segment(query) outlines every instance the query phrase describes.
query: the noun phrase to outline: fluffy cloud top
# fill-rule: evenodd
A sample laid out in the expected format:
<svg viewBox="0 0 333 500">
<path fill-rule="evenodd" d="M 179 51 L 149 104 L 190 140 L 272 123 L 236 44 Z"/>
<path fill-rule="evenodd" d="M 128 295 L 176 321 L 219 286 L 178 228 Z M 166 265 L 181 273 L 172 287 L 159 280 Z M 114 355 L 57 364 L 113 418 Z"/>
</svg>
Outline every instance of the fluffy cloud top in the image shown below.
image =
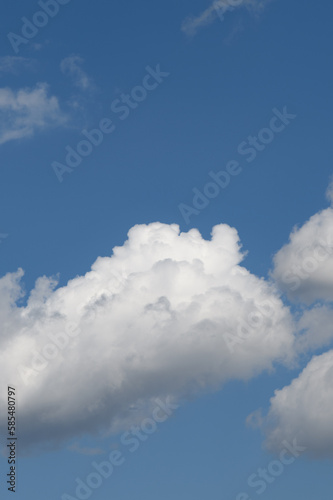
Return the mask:
<svg viewBox="0 0 333 500">
<path fill-rule="evenodd" d="M 56 126 L 64 123 L 66 119 L 59 106 L 58 99 L 54 96 L 48 96 L 48 86 L 44 83 L 40 83 L 33 89 L 28 88 L 15 91 L 8 88 L 0 88 L 0 111 L 2 115 L 2 122 L 0 128 L 0 145 L 8 141 L 25 137 L 32 136 L 36 131 L 51 126 Z"/>
<path fill-rule="evenodd" d="M 0 361 L 4 380 L 16 385 L 19 394 L 21 443 L 59 441 L 84 433 L 121 429 L 135 421 L 151 408 L 155 397 L 181 399 L 204 390 L 216 389 L 225 381 L 232 378 L 245 380 L 264 370 L 272 369 L 274 362 L 290 363 L 294 342 L 292 321 L 289 312 L 269 284 L 253 275 L 239 265 L 243 258 L 236 230 L 226 225 L 214 226 L 211 242 L 204 240 L 196 229 L 180 234 L 178 225 L 152 224 L 132 227 L 124 246 L 114 248 L 112 257 L 98 258 L 87 275 L 74 278 L 64 287 L 55 290 L 56 282 L 44 277 L 38 280 L 25 307 L 19 307 L 16 302 L 22 295 L 20 284 L 22 271 L 7 275 L 0 280 L 0 320 L 2 325 L 0 341 Z M 4 401 L 0 407 L 5 412 Z M 4 398 L 5 388 L 0 393 Z M 5 422 L 4 413 L 0 421 Z"/>
<path fill-rule="evenodd" d="M 314 357 L 300 375 L 288 386 L 275 392 L 275 396 L 271 400 L 270 410 L 264 424 L 267 434 L 266 446 L 270 449 L 280 449 L 284 440 L 291 442 L 296 438 L 299 444 L 306 447 L 306 452 L 315 457 L 328 457 L 333 458 L 333 428 L 332 424 L 333 404 L 333 350 L 324 354 Z"/>
</svg>

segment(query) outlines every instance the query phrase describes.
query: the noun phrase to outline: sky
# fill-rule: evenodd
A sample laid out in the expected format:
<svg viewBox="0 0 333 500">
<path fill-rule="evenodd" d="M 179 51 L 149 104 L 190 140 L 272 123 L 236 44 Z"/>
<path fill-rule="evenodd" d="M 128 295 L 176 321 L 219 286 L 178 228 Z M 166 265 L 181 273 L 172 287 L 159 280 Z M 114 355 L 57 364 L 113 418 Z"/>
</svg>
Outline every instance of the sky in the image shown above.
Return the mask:
<svg viewBox="0 0 333 500">
<path fill-rule="evenodd" d="M 0 498 L 12 498 L 7 484 L 11 449 L 16 500 L 135 499 L 290 500 L 330 499 L 333 450 L 333 199 L 331 122 L 332 106 L 331 31 L 332 3 L 326 0 L 319 4 L 282 0 L 196 0 L 137 3 L 76 0 L 20 0 L 1 3 L 0 86 L 0 189 L 0 369 Z M 8 386 L 16 403 L 14 445 L 8 429 Z"/>
</svg>

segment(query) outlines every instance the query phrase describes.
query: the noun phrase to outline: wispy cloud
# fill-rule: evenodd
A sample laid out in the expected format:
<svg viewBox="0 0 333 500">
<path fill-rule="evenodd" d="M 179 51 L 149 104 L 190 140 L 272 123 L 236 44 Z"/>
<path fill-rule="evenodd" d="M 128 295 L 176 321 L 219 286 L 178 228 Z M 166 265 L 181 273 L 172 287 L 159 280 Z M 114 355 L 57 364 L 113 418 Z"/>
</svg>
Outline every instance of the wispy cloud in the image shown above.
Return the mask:
<svg viewBox="0 0 333 500">
<path fill-rule="evenodd" d="M 105 451 L 100 448 L 96 448 L 82 447 L 77 443 L 75 443 L 68 447 L 69 450 L 83 455 L 92 456 L 97 455 L 101 455 L 105 453 Z"/>
<path fill-rule="evenodd" d="M 5 73 L 15 74 L 15 75 L 19 74 L 22 70 L 31 69 L 35 66 L 35 60 L 27 58 L 15 56 L 5 56 L 0 58 L 0 76 Z"/>
<path fill-rule="evenodd" d="M 199 15 L 195 17 L 196 16 L 190 16 L 186 18 L 182 24 L 181 28 L 184 33 L 189 36 L 194 36 L 200 28 L 210 24 L 217 18 L 217 13 L 215 5 L 215 1 L 214 3 Z"/>
<path fill-rule="evenodd" d="M 331 179 L 331 180 L 326 192 L 326 197 L 330 202 L 333 207 L 333 175 Z"/>
<path fill-rule="evenodd" d="M 16 139 L 32 136 L 37 131 L 52 126 L 56 126 L 66 123 L 66 115 L 61 111 L 57 97 L 53 96 L 48 96 L 48 85 L 45 83 L 38 83 L 35 88 L 26 88 L 15 91 L 9 88 L 0 88 L 0 111 L 2 118 L 0 128 L 0 144 Z"/>
<path fill-rule="evenodd" d="M 74 85 L 82 90 L 86 90 L 93 89 L 94 85 L 92 80 L 84 71 L 81 66 L 84 62 L 84 59 L 77 55 L 71 55 L 61 61 L 60 66 L 62 73 L 72 78 Z"/>
<path fill-rule="evenodd" d="M 222 21 L 226 12 L 234 10 L 241 7 L 246 7 L 251 10 L 260 11 L 270 0 L 215 0 L 207 9 L 197 16 L 188 16 L 183 22 L 181 28 L 184 33 L 188 36 L 195 36 L 199 29 L 200 29 L 211 24 L 219 17 Z"/>
</svg>

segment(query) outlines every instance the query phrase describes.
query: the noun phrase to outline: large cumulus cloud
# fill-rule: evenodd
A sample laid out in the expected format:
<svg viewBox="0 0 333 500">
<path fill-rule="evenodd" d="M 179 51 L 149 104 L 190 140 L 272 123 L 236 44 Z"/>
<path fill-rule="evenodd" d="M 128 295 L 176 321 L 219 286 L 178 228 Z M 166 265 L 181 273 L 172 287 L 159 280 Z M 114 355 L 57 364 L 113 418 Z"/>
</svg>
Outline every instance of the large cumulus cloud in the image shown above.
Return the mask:
<svg viewBox="0 0 333 500">
<path fill-rule="evenodd" d="M 294 349 L 293 322 L 288 309 L 284 306 L 272 285 L 253 275 L 240 265 L 244 255 L 241 251 L 237 231 L 226 225 L 214 226 L 211 241 L 204 240 L 196 229 L 181 234 L 178 225 L 152 224 L 132 227 L 123 246 L 114 248 L 112 256 L 98 258 L 88 273 L 69 281 L 67 285 L 57 289 L 55 280 L 43 277 L 38 280 L 24 307 L 20 306 L 22 271 L 4 276 L 0 281 L 1 363 L 4 383 L 16 385 L 18 393 L 21 444 L 57 442 L 80 434 L 119 430 L 148 411 L 156 397 L 185 398 L 201 391 L 215 389 L 228 379 L 247 379 L 265 370 L 271 370 L 275 362 L 290 363 Z M 0 393 L 3 399 L 6 390 L 2 387 Z M 0 409 L 4 412 L 5 405 L 1 402 Z M 0 421 L 5 421 L 2 413 Z"/>
</svg>

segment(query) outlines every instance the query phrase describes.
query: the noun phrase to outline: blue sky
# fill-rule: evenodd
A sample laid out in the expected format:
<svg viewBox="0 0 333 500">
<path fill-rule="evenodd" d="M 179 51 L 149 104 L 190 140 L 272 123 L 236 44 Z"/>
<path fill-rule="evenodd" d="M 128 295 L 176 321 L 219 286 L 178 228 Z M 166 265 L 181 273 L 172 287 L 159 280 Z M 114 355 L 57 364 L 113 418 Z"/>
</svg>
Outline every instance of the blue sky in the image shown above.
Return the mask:
<svg viewBox="0 0 333 500">
<path fill-rule="evenodd" d="M 64 401 L 72 397 L 69 359 L 74 359 L 78 392 L 93 404 L 93 386 L 86 390 L 79 382 L 98 372 L 99 329 L 105 328 L 100 315 L 92 321 L 81 348 L 78 341 L 60 358 L 30 386 L 17 381 L 18 462 L 16 499 L 59 499 L 66 494 L 75 498 L 76 477 L 84 479 L 93 471 L 92 462 L 103 462 L 113 449 L 121 450 L 126 461 L 88 497 L 98 500 L 147 498 L 252 500 L 257 499 L 330 498 L 333 435 L 326 436 L 330 446 L 319 446 L 326 438 L 317 434 L 321 419 L 300 420 L 299 430 L 314 437 L 305 442 L 306 451 L 291 464 L 260 494 L 246 482 L 250 476 L 277 458 L 282 437 L 292 442 L 291 430 L 298 423 L 296 410 L 288 411 L 288 402 L 299 401 L 290 388 L 286 393 L 286 409 L 279 398 L 270 403 L 276 390 L 288 387 L 295 378 L 305 399 L 312 394 L 310 378 L 299 376 L 308 363 L 330 359 L 312 356 L 331 353 L 332 254 L 295 290 L 286 287 L 285 272 L 298 261 L 300 249 L 308 249 L 318 241 L 328 241 L 332 230 L 332 209 L 325 193 L 330 183 L 332 147 L 330 135 L 332 106 L 331 31 L 331 2 L 301 4 L 286 0 L 230 2 L 222 20 L 207 0 L 129 3 L 73 1 L 54 7 L 57 11 L 53 18 L 35 16 L 42 9 L 38 2 L 17 0 L 14 6 L 5 1 L 1 7 L 0 98 L 1 123 L 0 277 L 23 268 L 22 295 L 12 283 L 1 286 L 4 349 L 1 404 L 5 401 L 6 386 L 16 380 L 13 369 L 23 363 L 37 330 L 36 346 L 58 313 L 70 318 L 72 299 L 83 303 L 89 291 L 73 287 L 69 295 L 55 294 L 71 280 L 88 272 L 98 257 L 110 257 L 114 247 L 123 247 L 128 231 L 139 223 L 149 229 L 133 233 L 131 245 L 125 246 L 114 265 L 123 272 L 143 272 L 136 250 L 160 237 L 171 248 L 162 257 L 189 263 L 192 275 L 184 271 L 183 280 L 192 280 L 197 294 L 204 293 L 200 280 L 195 281 L 195 244 L 201 253 L 202 241 L 182 248 L 179 238 L 167 233 L 169 225 L 178 224 L 182 233 L 196 227 L 204 240 L 210 240 L 212 228 L 222 223 L 237 229 L 245 256 L 242 264 L 230 230 L 221 229 L 221 238 L 228 242 L 220 260 L 234 259 L 254 276 L 258 287 L 260 280 L 275 289 L 262 292 L 276 300 L 277 316 L 284 322 L 272 325 L 272 338 L 284 337 L 285 345 L 277 339 L 268 355 L 254 345 L 234 361 L 245 366 L 251 351 L 251 368 L 239 377 L 230 373 L 210 374 L 209 365 L 180 382 L 183 374 L 175 367 L 175 381 L 166 373 L 173 370 L 172 348 L 177 352 L 177 338 L 154 353 L 163 370 L 147 379 L 137 366 L 138 395 L 146 406 L 138 420 L 151 415 L 153 398 L 172 395 L 180 406 L 132 454 L 120 439 L 131 421 L 123 407 L 109 417 L 117 422 L 112 435 L 105 436 L 107 415 L 94 414 L 101 425 L 80 422 L 81 407 L 74 396 L 73 409 L 49 425 L 53 443 L 47 448 L 49 410 L 61 380 Z M 229 175 L 229 183 L 201 209 L 193 205 L 194 188 L 203 193 L 212 172 L 225 171 L 230 162 L 237 162 L 238 175 Z M 74 169 L 66 164 L 67 146 L 72 150 L 102 123 L 107 131 L 93 136 L 99 141 Z M 154 289 L 152 297 L 166 296 L 173 308 L 178 293 L 188 300 L 189 291 L 179 291 L 174 282 L 162 295 L 159 275 L 140 280 L 140 290 Z M 114 324 L 120 343 L 131 339 L 124 323 L 126 300 L 130 319 L 137 324 L 128 295 Z M 241 286 L 216 268 L 215 288 L 227 283 L 233 297 L 248 294 L 253 282 Z M 10 33 L 22 36 L 23 18 L 48 23 L 20 44 Z M 56 278 L 55 291 L 35 292 L 29 306 L 29 295 L 38 277 Z M 238 149 L 258 134 L 268 141 L 259 145 L 252 162 Z M 117 399 L 136 405 L 136 390 L 127 387 L 126 371 Z M 122 113 L 115 111 L 118 101 L 132 92 L 139 97 Z M 245 425 L 249 415 L 262 408 L 261 431 Z M 219 267 L 216 249 L 206 247 L 198 257 Z M 6 454 L 1 459 L 1 494 L 10 499 L 4 481 L 8 466 Z M 277 122 L 283 130 L 270 132 L 273 117 L 285 111 L 294 117 Z M 181 366 L 201 365 L 190 348 Z M 146 261 L 160 262 L 159 252 L 141 249 Z M 301 349 L 292 340 L 300 331 L 308 333 Z M 333 410 L 333 396 L 322 386 L 322 397 Z M 95 273 L 108 276 L 108 261 L 101 262 Z M 151 352 L 149 341 L 138 333 L 136 338 L 145 343 L 143 353 Z M 56 175 L 53 162 L 67 166 L 67 171 Z M 272 432 L 271 406 L 280 423 Z M 165 223 L 157 237 L 150 223 Z M 6 411 L 1 410 L 3 436 L 6 436 Z M 186 206 L 193 210 L 187 221 L 180 207 Z M 241 301 L 234 312 L 235 322 L 244 309 Z M 13 358 L 6 341 L 13 335 Z M 198 324 L 215 318 L 198 315 Z M 295 240 L 288 237 L 296 225 Z M 326 334 L 315 333 L 313 323 Z M 8 307 L 6 296 L 14 296 Z M 257 363 L 254 352 L 263 357 Z M 101 291 L 109 288 L 103 280 Z M 116 368 L 118 360 L 110 358 Z"/>
</svg>

